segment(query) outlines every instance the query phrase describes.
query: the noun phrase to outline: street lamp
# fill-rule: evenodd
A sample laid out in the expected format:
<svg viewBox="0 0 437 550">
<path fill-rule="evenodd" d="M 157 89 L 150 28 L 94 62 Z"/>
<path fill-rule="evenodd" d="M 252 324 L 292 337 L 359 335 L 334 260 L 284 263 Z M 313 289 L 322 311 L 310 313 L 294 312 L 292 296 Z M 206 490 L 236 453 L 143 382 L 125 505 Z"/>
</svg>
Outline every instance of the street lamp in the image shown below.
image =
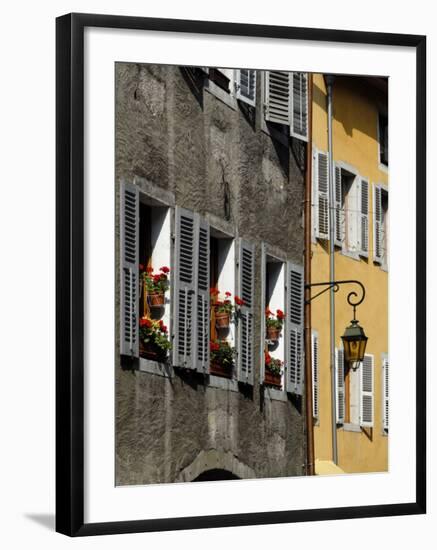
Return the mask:
<svg viewBox="0 0 437 550">
<path fill-rule="evenodd" d="M 368 338 L 356 319 L 356 307 L 361 304 L 365 296 L 365 289 L 362 283 L 356 280 L 347 280 L 343 281 L 334 281 L 309 284 L 305 285 L 308 288 L 319 286 L 323 286 L 327 287 L 309 299 L 309 302 L 333 287 L 335 293 L 339 290 L 340 285 L 347 284 L 356 284 L 360 286 L 362 291 L 362 297 L 356 301 L 352 301 L 354 297 L 358 297 L 357 293 L 353 291 L 348 294 L 347 299 L 348 303 L 353 307 L 353 318 L 350 325 L 346 328 L 342 338 L 344 350 L 344 357 L 347 362 L 359 362 L 363 360 L 365 353 L 366 346 Z"/>
<path fill-rule="evenodd" d="M 358 320 L 353 319 L 350 325 L 346 328 L 342 338 L 344 350 L 344 357 L 347 362 L 359 362 L 363 361 L 368 338 L 365 334 L 364 329 L 358 324 Z"/>
</svg>

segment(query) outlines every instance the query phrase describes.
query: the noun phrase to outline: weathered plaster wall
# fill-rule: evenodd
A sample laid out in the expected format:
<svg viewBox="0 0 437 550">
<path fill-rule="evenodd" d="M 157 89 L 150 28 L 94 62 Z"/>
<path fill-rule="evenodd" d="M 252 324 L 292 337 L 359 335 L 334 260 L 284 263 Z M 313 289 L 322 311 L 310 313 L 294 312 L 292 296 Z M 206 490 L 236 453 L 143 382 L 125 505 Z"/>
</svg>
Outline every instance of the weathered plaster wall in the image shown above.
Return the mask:
<svg viewBox="0 0 437 550">
<path fill-rule="evenodd" d="M 303 263 L 303 233 L 302 220 L 303 176 L 291 147 L 281 144 L 261 129 L 262 108 L 259 85 L 255 117 L 241 106 L 234 110 L 204 89 L 202 76 L 176 67 L 127 64 L 116 64 L 116 182 L 123 178 L 132 182 L 136 176 L 174 194 L 176 204 L 206 214 L 224 217 L 224 185 L 229 186 L 230 208 L 230 223 L 235 234 L 256 242 L 255 321 L 255 380 L 253 392 L 233 391 L 209 387 L 198 374 L 181 375 L 177 373 L 171 379 L 123 368 L 116 362 L 116 484 L 139 484 L 176 481 L 182 477 L 189 479 L 191 470 L 201 474 L 199 465 L 206 455 L 205 469 L 209 468 L 212 455 L 219 467 L 237 465 L 234 474 L 240 477 L 269 477 L 302 475 L 302 466 L 305 461 L 303 404 L 288 400 L 284 402 L 268 400 L 259 387 L 260 351 L 261 347 L 260 245 L 261 239 L 277 247 L 292 261 Z M 301 156 L 300 143 L 292 145 Z M 115 210 L 118 216 L 118 196 Z"/>
</svg>

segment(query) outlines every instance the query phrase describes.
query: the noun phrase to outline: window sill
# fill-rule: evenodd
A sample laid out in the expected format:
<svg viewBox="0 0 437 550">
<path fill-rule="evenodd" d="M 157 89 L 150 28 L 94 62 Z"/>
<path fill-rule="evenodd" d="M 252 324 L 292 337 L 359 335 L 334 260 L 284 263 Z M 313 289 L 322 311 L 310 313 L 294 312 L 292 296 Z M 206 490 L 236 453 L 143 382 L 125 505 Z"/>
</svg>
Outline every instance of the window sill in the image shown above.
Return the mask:
<svg viewBox="0 0 437 550">
<path fill-rule="evenodd" d="M 276 389 L 268 386 L 264 386 L 264 394 L 267 399 L 272 400 L 287 402 L 288 401 L 286 392 L 283 390 Z"/>
<path fill-rule="evenodd" d="M 361 433 L 361 428 L 359 425 L 348 423 L 346 423 L 342 425 L 344 431 L 351 432 Z"/>
<path fill-rule="evenodd" d="M 378 167 L 379 167 L 380 170 L 385 173 L 388 173 L 389 169 L 388 165 L 385 164 L 380 162 Z"/>
<path fill-rule="evenodd" d="M 140 357 L 139 364 L 139 371 L 148 373 L 167 378 L 172 378 L 174 375 L 172 366 L 168 364 L 150 360 L 146 359 Z"/>
<path fill-rule="evenodd" d="M 357 252 L 353 252 L 342 249 L 340 249 L 340 253 L 344 256 L 359 262 L 360 260 L 361 262 L 361 257 L 359 253 Z"/>
<path fill-rule="evenodd" d="M 205 90 L 207 91 L 225 104 L 229 107 L 234 110 L 238 110 L 238 105 L 235 96 L 230 93 L 225 92 L 225 91 L 213 82 L 211 80 L 207 79 L 205 86 Z"/>
<path fill-rule="evenodd" d="M 208 387 L 220 389 L 237 392 L 239 391 L 238 385 L 238 381 L 235 379 L 226 378 L 209 374 L 209 380 L 207 386 Z"/>
</svg>

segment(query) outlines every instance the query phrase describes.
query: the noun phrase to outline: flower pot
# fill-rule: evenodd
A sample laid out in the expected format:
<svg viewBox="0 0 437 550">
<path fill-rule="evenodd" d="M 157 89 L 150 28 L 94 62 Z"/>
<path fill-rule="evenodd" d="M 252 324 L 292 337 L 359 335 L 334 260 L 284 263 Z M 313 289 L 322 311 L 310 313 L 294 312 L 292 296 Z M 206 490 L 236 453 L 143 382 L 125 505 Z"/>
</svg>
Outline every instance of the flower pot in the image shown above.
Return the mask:
<svg viewBox="0 0 437 550">
<path fill-rule="evenodd" d="M 281 334 L 281 328 L 271 327 L 267 327 L 267 339 L 274 342 L 278 341 Z"/>
<path fill-rule="evenodd" d="M 216 327 L 224 329 L 225 328 L 229 328 L 230 321 L 230 317 L 229 313 L 225 312 L 217 313 L 216 311 L 215 317 Z"/>
<path fill-rule="evenodd" d="M 281 375 L 279 374 L 274 374 L 267 369 L 265 369 L 264 384 L 276 387 L 281 388 Z"/>
<path fill-rule="evenodd" d="M 213 362 L 210 363 L 210 374 L 223 377 L 232 378 L 232 367 L 226 367 L 219 363 L 213 361 Z"/>
<path fill-rule="evenodd" d="M 153 344 L 149 343 L 145 343 L 140 339 L 139 346 L 139 353 L 141 357 L 154 361 L 162 362 L 166 362 L 166 354 L 159 348 Z"/>
<path fill-rule="evenodd" d="M 164 293 L 162 292 L 160 293 L 156 293 L 148 294 L 148 303 L 150 308 L 158 308 L 163 307 L 165 302 Z"/>
</svg>

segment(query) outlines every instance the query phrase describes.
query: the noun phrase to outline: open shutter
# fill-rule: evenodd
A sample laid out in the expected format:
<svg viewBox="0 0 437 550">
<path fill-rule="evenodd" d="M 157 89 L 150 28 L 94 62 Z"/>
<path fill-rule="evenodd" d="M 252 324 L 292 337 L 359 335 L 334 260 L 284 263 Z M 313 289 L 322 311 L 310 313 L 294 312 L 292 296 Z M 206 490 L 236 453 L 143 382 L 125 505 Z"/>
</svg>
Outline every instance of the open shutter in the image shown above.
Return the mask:
<svg viewBox="0 0 437 550">
<path fill-rule="evenodd" d="M 345 386 L 344 363 L 344 350 L 340 348 L 335 348 L 335 370 L 336 392 L 336 424 L 344 424 L 345 410 Z"/>
<path fill-rule="evenodd" d="M 267 283 L 266 278 L 266 245 L 263 241 L 261 244 L 261 314 L 261 335 L 260 358 L 260 384 L 264 384 L 265 372 L 265 361 L 266 339 L 266 332 L 265 311 L 267 306 L 266 301 L 266 287 Z"/>
<path fill-rule="evenodd" d="M 291 105 L 291 115 L 290 134 L 295 137 L 308 142 L 308 74 L 301 72 L 293 72 L 291 75 L 292 84 Z"/>
<path fill-rule="evenodd" d="M 383 256 L 382 243 L 382 216 L 381 193 L 381 188 L 375 185 L 373 189 L 373 209 L 374 213 L 373 220 L 373 233 L 374 241 L 373 245 L 374 251 L 374 261 L 380 264 L 382 263 Z"/>
<path fill-rule="evenodd" d="M 254 378 L 254 337 L 254 322 L 253 318 L 254 296 L 254 245 L 241 239 L 240 238 L 238 260 L 238 293 L 240 298 L 244 301 L 244 305 L 240 307 L 238 321 L 238 354 L 237 358 L 238 372 L 238 380 L 245 383 L 253 384 Z"/>
<path fill-rule="evenodd" d="M 304 274 L 303 267 L 287 261 L 286 315 L 286 391 L 302 396 L 303 390 L 303 335 L 304 291 Z"/>
<path fill-rule="evenodd" d="M 174 279 L 174 310 L 173 359 L 174 365 L 187 368 L 195 368 L 195 363 L 193 355 L 193 342 L 194 308 L 196 259 L 196 229 L 195 214 L 176 206 L 175 233 L 175 256 Z"/>
<path fill-rule="evenodd" d="M 210 302 L 209 285 L 210 277 L 209 273 L 210 257 L 210 238 L 209 225 L 204 219 L 197 217 L 198 223 L 197 231 L 198 237 L 196 250 L 197 256 L 196 289 L 196 299 L 197 303 L 196 310 L 196 325 L 195 330 L 196 340 L 195 344 L 196 354 L 196 367 L 199 372 L 208 372 L 209 368 L 209 349 L 210 311 Z"/>
<path fill-rule="evenodd" d="M 328 157 L 326 153 L 317 150 L 316 155 L 316 164 L 314 173 L 315 177 L 316 197 L 315 196 L 316 212 L 316 237 L 322 239 L 329 240 L 329 218 L 328 171 Z"/>
<path fill-rule="evenodd" d="M 342 191 L 341 168 L 337 165 L 335 165 L 334 170 L 334 196 L 335 204 L 334 221 L 335 225 L 334 230 L 335 245 L 341 247 L 343 242 L 344 236 L 344 211 L 342 207 Z"/>
<path fill-rule="evenodd" d="M 318 334 L 316 331 L 312 331 L 312 392 L 313 418 L 318 420 L 319 414 L 319 351 Z"/>
<path fill-rule="evenodd" d="M 389 361 L 387 355 L 383 354 L 382 364 L 383 386 L 383 429 L 388 431 L 389 427 Z"/>
<path fill-rule="evenodd" d="M 139 270 L 138 266 L 139 256 L 139 190 L 135 185 L 122 182 L 120 189 L 120 264 L 121 268 L 120 281 L 121 294 L 120 299 L 120 354 L 135 357 L 139 357 L 139 320 L 138 316 L 139 306 Z"/>
<path fill-rule="evenodd" d="M 267 121 L 288 125 L 289 125 L 291 108 L 290 103 L 291 73 L 282 71 L 265 71 L 265 84 L 264 88 L 265 92 L 265 117 Z"/>
<path fill-rule="evenodd" d="M 360 371 L 361 369 L 360 394 L 360 426 L 365 427 L 373 427 L 374 419 L 374 378 L 373 355 L 365 355 L 361 364 Z"/>
<path fill-rule="evenodd" d="M 236 98 L 254 107 L 256 103 L 256 71 L 247 69 L 240 69 L 236 71 Z"/>
<path fill-rule="evenodd" d="M 369 224 L 368 220 L 369 208 L 369 184 L 367 179 L 360 178 L 358 198 L 359 224 L 358 232 L 359 238 L 359 253 L 361 256 L 368 257 L 369 239 Z"/>
</svg>

